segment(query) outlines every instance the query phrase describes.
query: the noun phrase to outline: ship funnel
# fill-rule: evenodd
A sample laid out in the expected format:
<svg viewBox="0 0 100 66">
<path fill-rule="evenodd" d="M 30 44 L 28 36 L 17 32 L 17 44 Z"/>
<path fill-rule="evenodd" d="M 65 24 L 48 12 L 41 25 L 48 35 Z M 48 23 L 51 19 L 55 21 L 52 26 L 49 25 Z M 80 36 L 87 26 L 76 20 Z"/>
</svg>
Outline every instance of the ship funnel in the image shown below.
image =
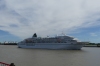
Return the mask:
<svg viewBox="0 0 100 66">
<path fill-rule="evenodd" d="M 33 37 L 37 37 L 37 34 L 35 32 L 32 37 L 33 39 Z"/>
</svg>

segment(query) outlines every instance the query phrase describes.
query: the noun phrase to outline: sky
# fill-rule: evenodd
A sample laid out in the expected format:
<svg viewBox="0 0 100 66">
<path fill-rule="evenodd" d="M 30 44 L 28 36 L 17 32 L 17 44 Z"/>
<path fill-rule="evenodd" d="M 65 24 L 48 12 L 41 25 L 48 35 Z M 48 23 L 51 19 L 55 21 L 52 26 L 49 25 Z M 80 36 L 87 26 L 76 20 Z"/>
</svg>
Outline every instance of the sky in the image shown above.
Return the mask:
<svg viewBox="0 0 100 66">
<path fill-rule="evenodd" d="M 72 36 L 80 40 L 81 41 L 88 41 L 98 43 L 100 43 L 100 0 L 0 0 L 0 42 L 9 41 L 20 41 L 26 38 L 28 38 L 32 36 L 35 32 L 40 37 L 46 37 L 47 35 L 52 36 L 58 35 L 62 33 L 62 32 L 68 35 Z"/>
</svg>

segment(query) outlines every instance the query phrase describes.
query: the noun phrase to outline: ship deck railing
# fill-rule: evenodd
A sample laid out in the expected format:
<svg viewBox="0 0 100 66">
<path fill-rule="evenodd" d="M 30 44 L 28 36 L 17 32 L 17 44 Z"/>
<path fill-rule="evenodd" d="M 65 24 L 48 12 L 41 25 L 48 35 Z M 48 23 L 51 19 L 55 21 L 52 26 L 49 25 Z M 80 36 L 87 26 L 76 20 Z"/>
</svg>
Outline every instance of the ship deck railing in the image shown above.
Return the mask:
<svg viewBox="0 0 100 66">
<path fill-rule="evenodd" d="M 14 63 L 9 64 L 4 62 L 0 62 L 0 66 L 15 66 Z"/>
</svg>

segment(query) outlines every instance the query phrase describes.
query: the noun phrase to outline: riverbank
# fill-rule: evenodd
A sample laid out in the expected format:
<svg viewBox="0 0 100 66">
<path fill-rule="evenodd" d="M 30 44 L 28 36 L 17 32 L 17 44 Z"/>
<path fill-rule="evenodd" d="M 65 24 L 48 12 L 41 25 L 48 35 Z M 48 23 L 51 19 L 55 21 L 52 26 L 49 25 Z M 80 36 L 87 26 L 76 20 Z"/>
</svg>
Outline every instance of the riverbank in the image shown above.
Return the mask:
<svg viewBox="0 0 100 66">
<path fill-rule="evenodd" d="M 93 44 L 88 44 L 83 47 L 100 47 L 100 44 L 95 44 L 91 45 Z M 17 43 L 1 43 L 0 45 L 17 45 Z"/>
</svg>

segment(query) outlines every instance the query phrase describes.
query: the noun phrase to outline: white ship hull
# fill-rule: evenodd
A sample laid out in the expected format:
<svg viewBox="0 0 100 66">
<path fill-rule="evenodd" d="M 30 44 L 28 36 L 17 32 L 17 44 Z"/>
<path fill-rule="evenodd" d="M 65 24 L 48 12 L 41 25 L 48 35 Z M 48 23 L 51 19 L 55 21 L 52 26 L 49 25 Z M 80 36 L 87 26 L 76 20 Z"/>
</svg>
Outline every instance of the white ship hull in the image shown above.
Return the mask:
<svg viewBox="0 0 100 66">
<path fill-rule="evenodd" d="M 45 49 L 63 49 L 74 50 L 78 50 L 82 48 L 85 44 L 73 44 L 59 43 L 18 43 L 18 47 L 21 48 L 32 48 Z"/>
</svg>

